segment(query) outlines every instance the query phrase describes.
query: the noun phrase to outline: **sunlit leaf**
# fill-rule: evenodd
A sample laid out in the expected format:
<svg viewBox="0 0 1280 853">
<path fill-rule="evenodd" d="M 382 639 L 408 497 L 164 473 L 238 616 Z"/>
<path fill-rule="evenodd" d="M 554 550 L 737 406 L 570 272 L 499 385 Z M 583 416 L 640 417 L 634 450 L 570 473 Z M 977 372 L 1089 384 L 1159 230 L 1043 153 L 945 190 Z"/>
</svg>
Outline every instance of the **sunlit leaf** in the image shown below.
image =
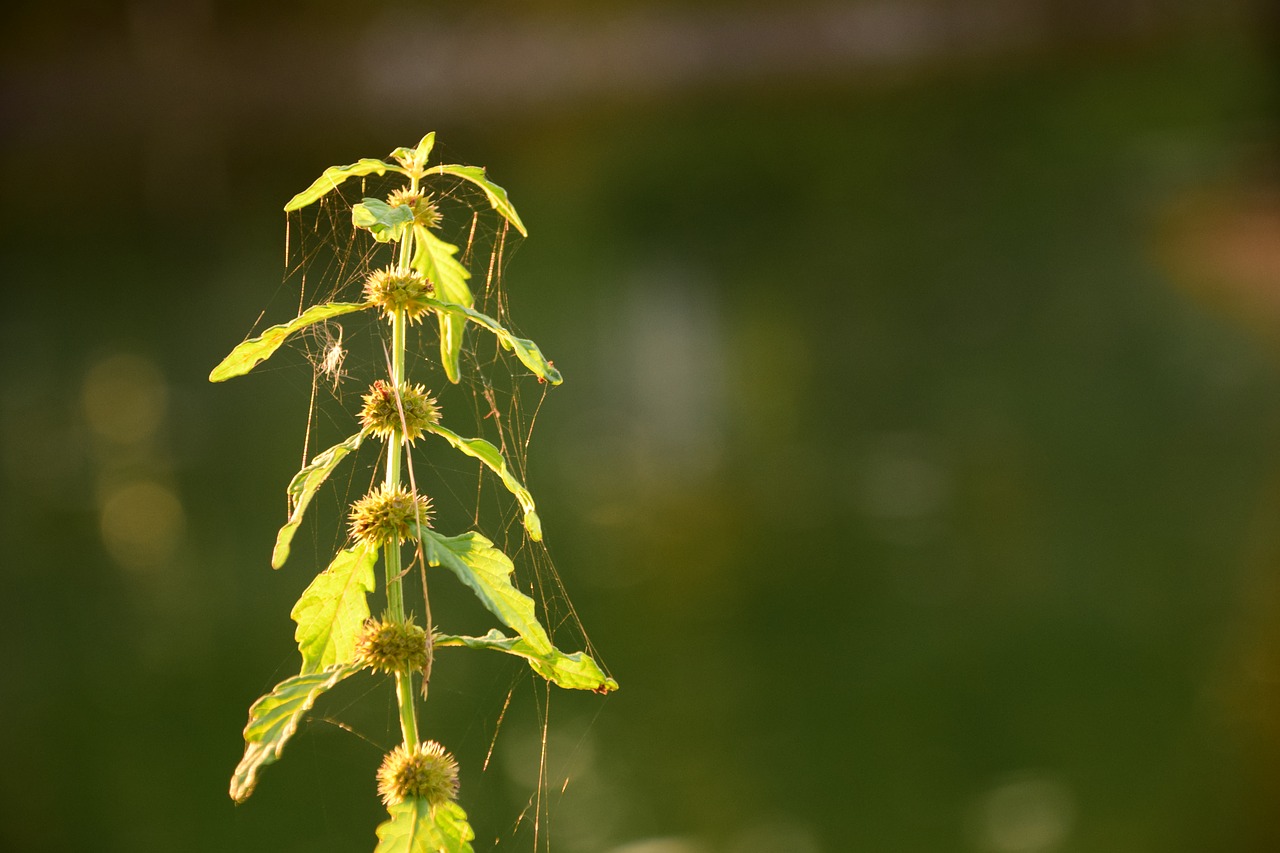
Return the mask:
<svg viewBox="0 0 1280 853">
<path fill-rule="evenodd" d="M 370 231 L 376 240 L 380 242 L 398 241 L 403 237 L 406 227 L 412 223 L 414 218 L 412 209 L 408 205 L 398 204 L 393 206 L 384 201 L 374 198 L 365 198 L 352 208 L 352 221 L 355 226 Z"/>
<path fill-rule="evenodd" d="M 433 818 L 442 842 L 441 850 L 445 853 L 472 853 L 472 847 L 469 842 L 474 839 L 474 833 L 469 823 L 467 813 L 456 803 L 445 803 L 435 808 Z"/>
<path fill-rule="evenodd" d="M 302 208 L 318 200 L 349 178 L 374 174 L 381 176 L 388 171 L 404 174 L 406 170 L 396 165 L 387 163 L 381 160 L 370 158 L 363 158 L 352 165 L 330 167 L 307 189 L 293 197 L 283 209 L 288 212 Z"/>
<path fill-rule="evenodd" d="M 525 658 L 536 673 L 563 688 L 589 690 L 605 694 L 619 688 L 617 682 L 606 676 L 595 661 L 583 651 L 567 655 L 554 647 L 549 653 L 535 651 L 522 637 L 507 637 L 495 629 L 480 637 L 448 635 L 437 635 L 432 639 L 435 648 L 456 646 L 479 649 L 490 649 Z"/>
<path fill-rule="evenodd" d="M 442 301 L 469 307 L 474 304 L 474 298 L 467 283 L 470 274 L 463 265 L 456 260 L 457 247 L 442 240 L 425 227 L 415 224 L 414 229 L 416 249 L 412 264 L 417 271 L 433 283 L 437 295 Z M 459 358 L 466 326 L 465 318 L 455 315 L 440 313 L 438 317 L 440 336 L 441 360 L 449 380 L 456 384 L 461 378 Z"/>
<path fill-rule="evenodd" d="M 425 171 L 425 164 L 434 145 L 435 133 L 431 132 L 423 137 L 415 148 L 398 147 L 391 154 L 391 159 L 395 160 L 402 165 L 410 176 L 415 175 L 421 176 Z"/>
<path fill-rule="evenodd" d="M 251 338 L 236 346 L 228 356 L 214 368 L 209 377 L 210 381 L 215 382 L 246 374 L 276 351 L 290 335 L 308 326 L 339 316 L 368 308 L 370 303 L 323 303 L 309 308 L 297 317 L 283 324 L 270 327 L 257 337 Z"/>
<path fill-rule="evenodd" d="M 481 534 L 473 532 L 451 537 L 444 536 L 429 528 L 418 527 L 425 560 L 430 566 L 442 566 L 453 572 L 461 581 L 472 589 L 483 604 L 505 625 L 525 639 L 534 653 L 549 656 L 554 650 L 545 630 L 537 618 L 533 599 L 516 589 L 511 582 L 514 566 L 508 557 Z"/>
<path fill-rule="evenodd" d="M 428 170 L 430 174 L 449 174 L 468 180 L 484 191 L 493 208 L 506 219 L 523 235 L 527 237 L 527 231 L 510 201 L 505 189 L 489 180 L 483 167 L 456 165 L 437 165 Z"/>
<path fill-rule="evenodd" d="M 496 446 L 486 440 L 478 438 L 463 438 L 441 425 L 428 425 L 428 430 L 444 438 L 460 451 L 479 460 L 499 476 L 504 485 L 519 502 L 524 514 L 524 525 L 532 540 L 541 541 L 542 535 L 540 521 L 535 510 L 535 505 L 531 494 L 513 474 L 504 458 Z"/>
<path fill-rule="evenodd" d="M 313 706 L 319 695 L 356 671 L 359 667 L 338 665 L 319 672 L 294 676 L 278 684 L 272 692 L 255 701 L 249 711 L 249 722 L 244 730 L 245 752 L 232 777 L 229 795 L 237 802 L 242 802 L 252 794 L 261 768 L 278 760 L 287 742 L 295 732 L 304 714 Z"/>
<path fill-rule="evenodd" d="M 365 619 L 370 615 L 367 599 L 375 584 L 373 569 L 377 559 L 377 549 L 361 544 L 339 552 L 326 570 L 317 575 L 294 606 L 290 615 L 297 624 L 295 635 L 303 660 L 301 672 L 306 675 L 332 665 L 348 663 L 353 659 L 355 640 Z"/>
<path fill-rule="evenodd" d="M 411 798 L 388 807 L 390 818 L 377 828 L 378 844 L 374 853 L 474 853 L 470 841 L 474 839 L 474 833 L 468 822 L 465 811 L 455 803 L 446 803 L 433 808 L 424 798 Z"/>
<path fill-rule="evenodd" d="M 560 373 L 545 357 L 536 343 L 531 340 L 517 337 L 492 318 L 474 309 L 461 305 L 448 303 L 437 300 L 427 300 L 428 304 L 437 311 L 463 317 L 487 329 L 495 335 L 504 349 L 511 351 L 538 377 L 554 385 L 562 384 L 563 379 Z"/>
<path fill-rule="evenodd" d="M 357 433 L 343 442 L 320 453 L 294 476 L 287 489 L 291 510 L 287 523 L 279 530 L 272 557 L 272 567 L 277 569 L 283 566 L 288 558 L 292 539 L 301 522 L 306 509 L 318 489 L 341 461 L 359 447 L 364 437 L 364 433 Z"/>
</svg>

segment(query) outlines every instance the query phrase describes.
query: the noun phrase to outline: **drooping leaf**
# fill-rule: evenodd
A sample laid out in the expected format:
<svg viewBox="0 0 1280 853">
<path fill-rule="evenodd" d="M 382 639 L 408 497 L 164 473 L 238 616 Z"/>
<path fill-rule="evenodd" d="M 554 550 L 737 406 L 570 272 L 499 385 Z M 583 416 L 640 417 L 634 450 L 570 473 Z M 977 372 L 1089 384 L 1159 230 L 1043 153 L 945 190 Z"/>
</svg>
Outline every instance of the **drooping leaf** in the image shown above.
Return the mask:
<svg viewBox="0 0 1280 853">
<path fill-rule="evenodd" d="M 388 807 L 390 818 L 377 828 L 378 844 L 374 853 L 474 853 L 470 842 L 475 837 L 464 810 L 455 803 L 446 803 L 433 808 L 424 798 L 411 798 Z"/>
<path fill-rule="evenodd" d="M 294 196 L 283 209 L 288 212 L 302 208 L 318 200 L 349 178 L 374 174 L 381 176 L 388 171 L 404 174 L 405 170 L 396 165 L 372 158 L 363 158 L 355 163 L 344 166 L 336 166 L 330 167 L 304 191 Z"/>
<path fill-rule="evenodd" d="M 410 176 L 416 175 L 420 176 L 425 174 L 425 164 L 434 145 L 435 133 L 431 132 L 423 137 L 415 148 L 398 147 L 391 154 L 391 159 L 395 160 L 402 165 Z"/>
<path fill-rule="evenodd" d="M 527 237 L 527 231 L 510 201 L 506 190 L 488 179 L 483 167 L 441 164 L 428 170 L 432 174 L 449 174 L 468 180 L 484 191 L 492 207 L 515 227 L 522 235 Z"/>
<path fill-rule="evenodd" d="M 535 510 L 535 505 L 531 494 L 510 470 L 506 461 L 496 446 L 486 440 L 478 438 L 463 438 L 441 425 L 429 425 L 428 430 L 446 439 L 449 443 L 462 452 L 479 460 L 499 476 L 504 485 L 519 502 L 524 514 L 523 521 L 531 539 L 541 542 L 542 534 L 540 520 Z"/>
<path fill-rule="evenodd" d="M 316 672 L 331 665 L 348 663 L 353 659 L 355 640 L 365 619 L 370 615 L 366 596 L 375 586 L 373 568 L 377 559 L 377 549 L 360 544 L 339 552 L 327 568 L 311 582 L 289 614 L 297 624 L 295 635 L 303 660 L 301 672 L 305 674 Z"/>
<path fill-rule="evenodd" d="M 254 702 L 249 711 L 249 722 L 244 730 L 245 752 L 234 772 L 231 782 L 230 795 L 237 803 L 245 801 L 252 794 L 261 768 L 278 760 L 286 744 L 295 732 L 304 714 L 313 706 L 319 695 L 358 670 L 358 666 L 338 665 L 319 672 L 294 676 L 278 684 L 271 693 L 263 696 Z"/>
<path fill-rule="evenodd" d="M 291 510 L 287 523 L 279 530 L 272 557 L 272 568 L 279 569 L 288 559 L 292 539 L 301 522 L 306 509 L 318 489 L 341 461 L 360 446 L 365 434 L 361 432 L 352 436 L 345 441 L 326 450 L 314 457 L 311 462 L 294 476 L 287 489 Z"/>
<path fill-rule="evenodd" d="M 354 226 L 370 231 L 376 240 L 380 242 L 398 241 L 403 237 L 406 227 L 412 223 L 414 218 L 412 209 L 408 205 L 398 204 L 393 206 L 384 201 L 374 198 L 365 198 L 352 208 L 352 222 Z"/>
<path fill-rule="evenodd" d="M 415 254 L 411 265 L 435 284 L 438 296 L 444 301 L 470 306 L 475 303 L 467 282 L 471 273 L 455 258 L 460 248 L 441 239 L 424 226 L 415 223 L 414 229 L 415 241 Z"/>
<path fill-rule="evenodd" d="M 531 340 L 517 337 L 491 317 L 466 306 L 429 299 L 428 304 L 437 311 L 463 317 L 485 328 L 494 334 L 504 348 L 515 353 L 521 362 L 540 378 L 554 385 L 560 385 L 563 380 L 562 375 L 545 357 L 536 343 Z"/>
<path fill-rule="evenodd" d="M 517 632 L 536 654 L 550 655 L 554 650 L 546 631 L 537 618 L 533 599 L 516 589 L 511 582 L 514 566 L 508 557 L 481 534 L 473 532 L 451 537 L 444 536 L 427 527 L 419 526 L 418 531 L 426 562 L 432 566 L 442 566 L 453 572 L 461 581 L 472 589 L 480 600 L 503 624 Z"/>
<path fill-rule="evenodd" d="M 474 298 L 467 283 L 470 274 L 455 257 L 459 248 L 442 240 L 422 225 L 414 225 L 416 251 L 411 265 L 434 284 L 437 296 L 444 302 L 469 307 L 474 305 Z M 449 380 L 456 385 L 461 377 L 459 358 L 465 331 L 466 321 L 464 317 L 439 312 L 438 319 L 440 334 L 441 360 Z"/>
<path fill-rule="evenodd" d="M 318 304 L 307 309 L 299 316 L 285 323 L 270 327 L 257 337 L 251 338 L 236 346 L 226 358 L 214 368 L 209 377 L 211 382 L 220 382 L 230 378 L 246 374 L 276 351 L 290 335 L 308 326 L 339 316 L 368 308 L 370 303 L 334 303 Z"/>
<path fill-rule="evenodd" d="M 481 649 L 490 649 L 525 658 L 533 670 L 546 679 L 563 688 L 589 690 L 600 693 L 607 693 L 619 688 L 617 682 L 606 676 L 595 661 L 583 651 L 566 654 L 555 648 L 549 653 L 541 653 L 532 648 L 524 639 L 508 637 L 495 629 L 480 637 L 445 635 L 437 635 L 432 639 L 435 647 L 463 647 Z"/>
</svg>

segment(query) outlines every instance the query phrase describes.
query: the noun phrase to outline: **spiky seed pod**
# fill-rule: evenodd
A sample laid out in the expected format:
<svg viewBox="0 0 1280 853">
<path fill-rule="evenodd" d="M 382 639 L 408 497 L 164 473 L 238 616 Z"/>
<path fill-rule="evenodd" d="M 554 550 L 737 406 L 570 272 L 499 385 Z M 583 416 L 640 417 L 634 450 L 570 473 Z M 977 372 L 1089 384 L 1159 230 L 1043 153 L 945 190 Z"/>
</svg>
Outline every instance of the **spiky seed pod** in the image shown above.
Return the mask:
<svg viewBox="0 0 1280 853">
<path fill-rule="evenodd" d="M 384 484 L 353 504 L 349 515 L 351 536 L 369 545 L 382 545 L 393 541 L 402 542 L 410 538 L 414 521 L 429 527 L 431 515 L 431 501 L 427 496 L 422 496 L 398 486 L 388 488 Z"/>
<path fill-rule="evenodd" d="M 372 272 L 366 279 L 363 289 L 366 299 L 379 307 L 384 315 L 388 317 L 398 310 L 403 310 L 407 319 L 412 323 L 419 320 L 431 310 L 426 300 L 434 295 L 434 287 L 430 281 L 414 270 L 403 271 L 389 267 Z"/>
<path fill-rule="evenodd" d="M 411 622 L 400 623 L 367 618 L 355 642 L 355 659 L 357 664 L 388 673 L 409 673 L 425 669 L 427 657 L 427 636 L 424 629 Z"/>
<path fill-rule="evenodd" d="M 411 443 L 423 435 L 427 428 L 440 422 L 440 411 L 437 401 L 420 385 L 401 384 L 399 388 L 399 403 L 394 385 L 383 380 L 376 380 L 364 396 L 360 419 L 365 430 L 385 440 L 402 431 L 406 439 Z M 401 421 L 401 408 L 405 417 Z"/>
<path fill-rule="evenodd" d="M 388 204 L 393 206 L 402 205 L 409 207 L 413 214 L 415 224 L 430 228 L 438 226 L 441 220 L 441 215 L 435 203 L 431 194 L 426 194 L 406 188 L 402 188 L 392 192 L 387 199 Z"/>
<path fill-rule="evenodd" d="M 386 755 L 377 773 L 379 793 L 385 805 L 390 806 L 411 798 L 423 798 L 433 807 L 456 800 L 459 788 L 457 763 L 441 744 L 434 741 L 427 741 L 413 746 L 400 745 Z"/>
</svg>

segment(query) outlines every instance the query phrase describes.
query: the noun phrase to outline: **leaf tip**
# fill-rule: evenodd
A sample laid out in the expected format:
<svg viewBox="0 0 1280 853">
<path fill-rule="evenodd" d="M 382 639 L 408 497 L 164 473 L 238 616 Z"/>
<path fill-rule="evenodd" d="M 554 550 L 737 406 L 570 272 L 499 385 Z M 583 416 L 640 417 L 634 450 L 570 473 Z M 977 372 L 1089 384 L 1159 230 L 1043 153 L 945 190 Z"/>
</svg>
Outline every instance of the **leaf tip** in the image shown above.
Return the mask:
<svg viewBox="0 0 1280 853">
<path fill-rule="evenodd" d="M 237 375 L 241 375 L 242 371 L 237 371 L 235 366 L 232 362 L 232 357 L 228 356 L 212 369 L 209 375 L 209 381 L 215 383 L 222 382 Z"/>
</svg>

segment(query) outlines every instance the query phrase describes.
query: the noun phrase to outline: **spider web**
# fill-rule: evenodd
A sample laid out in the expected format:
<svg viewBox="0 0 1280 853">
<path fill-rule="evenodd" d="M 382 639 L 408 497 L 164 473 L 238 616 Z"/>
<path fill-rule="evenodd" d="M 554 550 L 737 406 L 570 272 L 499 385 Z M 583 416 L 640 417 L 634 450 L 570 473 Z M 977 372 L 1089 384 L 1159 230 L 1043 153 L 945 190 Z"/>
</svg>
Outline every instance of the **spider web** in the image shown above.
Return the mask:
<svg viewBox="0 0 1280 853">
<path fill-rule="evenodd" d="M 450 535 L 474 529 L 491 539 L 516 565 L 514 584 L 536 602 L 538 614 L 557 646 L 567 651 L 582 649 L 602 664 L 576 612 L 545 544 L 527 538 L 518 504 L 490 471 L 427 435 L 408 452 L 406 466 L 419 490 L 432 498 L 435 528 Z M 486 331 L 469 326 L 461 354 L 462 382 L 450 385 L 440 363 L 438 329 L 434 314 L 408 328 L 405 379 L 425 386 L 440 403 L 443 424 L 461 435 L 484 438 L 497 446 L 518 479 L 537 497 L 537 485 L 527 477 L 529 447 L 548 388 Z M 498 657 L 510 662 L 484 696 L 473 698 L 485 710 L 456 745 L 445 744 L 463 765 L 462 805 L 469 811 L 494 792 L 492 758 L 504 748 L 500 736 L 513 708 L 527 702 L 539 734 L 536 785 L 505 819 L 493 820 L 492 848 L 551 850 L 550 812 L 570 781 L 568 768 L 552 779 L 547 756 L 553 687 L 531 673 L 522 661 L 493 653 L 461 650 L 465 654 Z M 292 302 L 286 310 L 300 313 L 311 305 L 332 301 L 361 301 L 365 276 L 394 262 L 394 249 L 351 225 L 351 206 L 364 197 L 383 198 L 406 182 L 399 176 L 347 181 L 316 203 L 287 215 L 284 277 L 273 303 Z M 360 398 L 374 379 L 387 378 L 390 341 L 388 325 L 371 310 L 309 326 L 288 343 L 310 366 L 307 413 L 299 466 L 357 430 Z M 524 336 L 510 314 L 504 273 L 522 237 L 491 208 L 484 194 L 467 181 L 433 175 L 422 182 L 443 216 L 437 235 L 459 247 L 459 259 L 470 272 L 476 308 L 518 335 Z M 309 540 L 318 572 L 346 542 L 346 508 L 382 480 L 386 451 L 375 456 L 368 441 L 353 465 L 337 470 L 315 499 L 294 548 Z M 343 719 L 371 690 L 340 707 L 312 714 L 311 721 L 329 724 L 385 751 L 400 738 L 393 708 L 381 732 Z M 430 576 L 431 612 L 448 633 L 483 633 L 492 623 L 470 632 L 453 625 L 438 592 L 453 579 L 435 570 Z M 406 611 L 422 613 L 429 584 L 422 564 L 414 562 L 404 584 Z M 434 702 L 454 698 L 437 671 L 430 684 Z M 419 705 L 421 737 L 431 739 L 431 702 Z M 466 775 L 476 746 L 483 752 L 480 781 Z M 285 307 L 274 303 L 258 317 L 255 333 L 265 326 L 266 314 L 286 313 Z M 369 603 L 376 614 L 385 591 L 381 580 Z M 478 850 L 490 841 L 475 822 Z M 298 372 L 278 355 L 275 370 Z"/>
</svg>

